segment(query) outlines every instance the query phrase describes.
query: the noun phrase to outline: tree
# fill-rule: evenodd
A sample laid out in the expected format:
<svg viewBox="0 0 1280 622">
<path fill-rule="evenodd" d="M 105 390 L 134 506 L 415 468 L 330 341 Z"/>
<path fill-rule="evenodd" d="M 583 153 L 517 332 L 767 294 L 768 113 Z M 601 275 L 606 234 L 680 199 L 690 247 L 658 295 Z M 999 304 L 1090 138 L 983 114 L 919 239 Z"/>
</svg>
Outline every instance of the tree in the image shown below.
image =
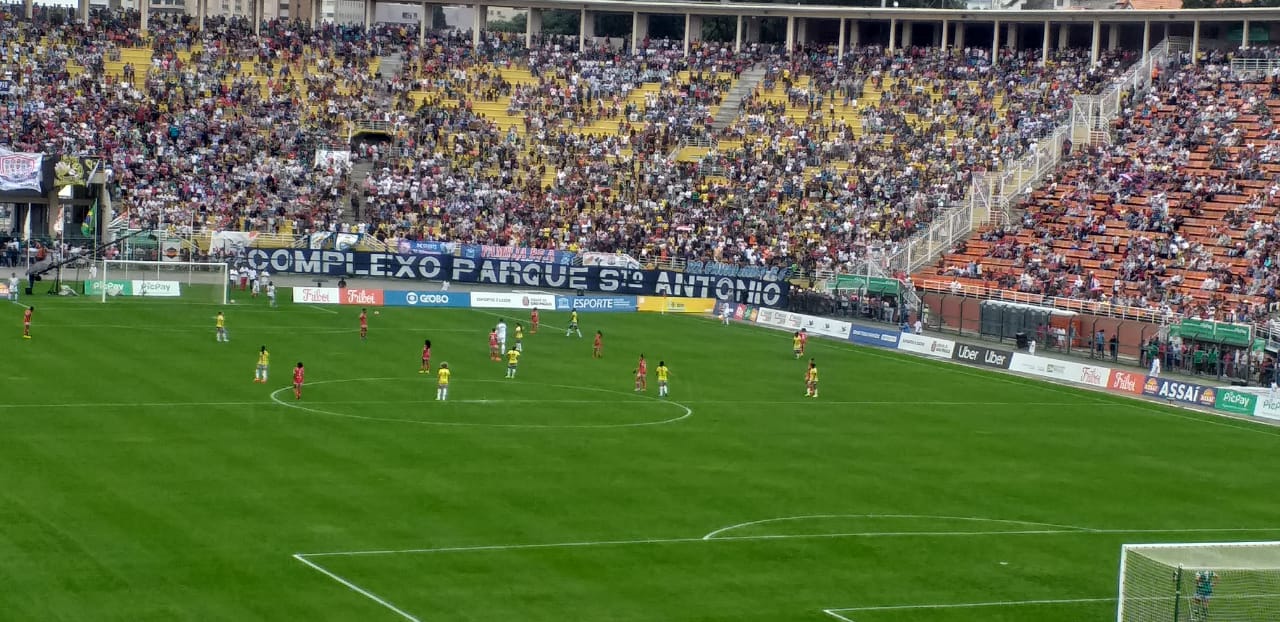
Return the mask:
<svg viewBox="0 0 1280 622">
<path fill-rule="evenodd" d="M 508 33 L 523 33 L 527 31 L 527 14 L 519 13 L 506 20 L 492 20 L 488 22 L 487 29 L 492 31 Z"/>
</svg>

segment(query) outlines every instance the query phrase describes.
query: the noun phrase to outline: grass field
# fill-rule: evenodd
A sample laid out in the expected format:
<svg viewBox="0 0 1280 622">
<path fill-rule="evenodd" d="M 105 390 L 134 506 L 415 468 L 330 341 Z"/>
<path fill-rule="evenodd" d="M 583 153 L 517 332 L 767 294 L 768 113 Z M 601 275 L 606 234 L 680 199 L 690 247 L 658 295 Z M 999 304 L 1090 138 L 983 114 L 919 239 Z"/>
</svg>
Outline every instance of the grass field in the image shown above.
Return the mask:
<svg viewBox="0 0 1280 622">
<path fill-rule="evenodd" d="M 787 334 L 687 317 L 582 314 L 583 339 L 563 336 L 564 314 L 545 313 L 543 332 L 527 337 L 518 379 L 503 380 L 504 367 L 487 359 L 486 336 L 496 317 L 475 311 L 382 309 L 360 343 L 354 308 L 268 307 L 256 301 L 225 307 L 231 343 L 215 343 L 212 305 L 136 300 L 37 299 L 33 340 L 20 339 L 20 306 L 4 304 L 10 334 L 0 368 L 7 396 L 0 417 L 0 620 L 756 621 L 950 622 L 960 620 L 1114 620 L 1118 556 L 1122 542 L 1280 540 L 1274 491 L 1280 488 L 1280 430 L 831 342 L 809 342 L 822 371 L 822 396 L 806 400 Z M 670 399 L 633 393 L 630 371 L 641 352 L 673 370 Z M 450 403 L 434 402 L 434 377 L 417 374 L 422 339 L 455 371 Z M 256 349 L 271 348 L 273 378 L 267 386 L 252 383 Z M 300 403 L 292 400 L 287 369 L 305 361 L 309 384 Z M 605 331 L 606 358 L 590 358 L 590 332 Z"/>
</svg>

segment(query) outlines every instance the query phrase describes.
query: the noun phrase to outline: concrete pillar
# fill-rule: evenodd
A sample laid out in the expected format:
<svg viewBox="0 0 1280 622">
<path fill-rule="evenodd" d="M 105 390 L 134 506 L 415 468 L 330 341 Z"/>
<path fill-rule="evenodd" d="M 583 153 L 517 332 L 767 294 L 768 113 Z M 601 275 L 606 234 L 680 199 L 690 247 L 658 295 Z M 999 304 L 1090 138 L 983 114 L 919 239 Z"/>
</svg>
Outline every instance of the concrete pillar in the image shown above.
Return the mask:
<svg viewBox="0 0 1280 622">
<path fill-rule="evenodd" d="M 837 45 L 837 61 L 842 60 L 845 50 L 846 43 L 847 25 L 846 18 L 839 18 L 839 29 Z"/>
<path fill-rule="evenodd" d="M 139 0 L 140 14 L 140 33 L 144 38 L 147 34 L 149 29 L 149 10 L 150 0 Z"/>
<path fill-rule="evenodd" d="M 796 44 L 802 46 L 806 45 L 808 41 L 807 32 L 808 18 L 797 18 L 796 23 L 796 27 L 797 31 L 795 39 L 796 39 Z"/>
<path fill-rule="evenodd" d="M 949 23 L 946 19 L 941 22 L 939 48 L 945 51 L 948 46 L 948 27 Z"/>
<path fill-rule="evenodd" d="M 1248 48 L 1250 41 L 1249 35 L 1250 25 L 1250 21 L 1246 19 L 1243 22 L 1243 27 L 1241 45 L 1242 48 Z"/>
<path fill-rule="evenodd" d="M 1018 24 L 1012 23 L 1007 25 L 1004 47 L 1009 48 L 1016 51 L 1018 49 L 1020 25 Z"/>
<path fill-rule="evenodd" d="M 1045 20 L 1043 28 L 1042 40 L 1041 61 L 1040 63 L 1043 67 L 1048 61 L 1049 54 L 1051 43 L 1051 30 L 1052 26 L 1049 20 Z"/>
<path fill-rule="evenodd" d="M 855 49 L 860 46 L 860 23 L 856 20 L 852 20 L 850 24 L 850 42 L 849 46 L 851 49 Z"/>
<path fill-rule="evenodd" d="M 80 20 L 84 22 L 88 21 L 90 5 L 89 0 L 78 0 L 78 7 L 77 14 Z"/>
<path fill-rule="evenodd" d="M 1100 56 L 1101 34 L 1101 20 L 1094 19 L 1092 27 L 1091 44 L 1091 64 L 1097 64 Z"/>
<path fill-rule="evenodd" d="M 595 14 L 584 8 L 580 10 L 579 45 L 579 49 L 585 49 L 588 42 L 595 37 Z"/>
<path fill-rule="evenodd" d="M 374 0 L 365 0 L 364 25 L 366 31 L 373 26 L 374 18 Z"/>
<path fill-rule="evenodd" d="M 909 21 L 902 21 L 902 31 L 901 44 L 902 48 L 907 49 L 911 48 L 913 44 L 913 22 Z"/>
<path fill-rule="evenodd" d="M 534 37 L 540 36 L 542 28 L 543 9 L 535 8 L 530 8 L 527 16 L 526 25 L 526 47 L 529 48 L 533 47 L 533 43 Z"/>
<path fill-rule="evenodd" d="M 998 64 L 1000 44 L 1000 23 L 997 19 L 993 24 L 991 51 L 991 61 L 993 65 Z"/>
<path fill-rule="evenodd" d="M 254 31 L 255 36 L 259 35 L 260 33 L 262 18 L 262 13 L 260 7 L 260 0 L 249 0 L 252 6 L 251 7 L 250 14 L 253 21 Z"/>
<path fill-rule="evenodd" d="M 735 53 L 740 53 L 742 48 L 743 34 L 743 15 L 737 15 L 735 23 L 735 28 L 734 49 Z M 843 18 L 841 21 L 843 27 Z M 841 37 L 843 40 L 843 32 Z"/>
<path fill-rule="evenodd" d="M 198 27 L 201 32 L 205 29 L 205 21 L 207 16 L 208 0 L 197 0 L 197 11 Z"/>
<path fill-rule="evenodd" d="M 1057 48 L 1060 51 L 1065 51 L 1069 45 L 1070 37 L 1070 25 L 1065 23 L 1059 26 L 1059 30 Z"/>
<path fill-rule="evenodd" d="M 959 51 L 963 51 L 965 44 L 965 36 L 966 26 L 965 22 L 957 22 L 955 29 L 955 48 Z"/>
<path fill-rule="evenodd" d="M 313 0 L 310 4 L 310 11 L 309 20 L 311 28 L 316 28 L 320 21 L 321 5 L 320 0 Z M 424 26 L 431 13 L 432 5 L 424 5 L 423 22 Z"/>
<path fill-rule="evenodd" d="M 487 17 L 488 5 L 473 5 L 475 10 L 473 22 L 473 48 L 480 48 L 482 33 L 487 27 Z"/>
<path fill-rule="evenodd" d="M 1201 31 L 1201 22 L 1197 20 L 1193 22 L 1193 30 L 1191 48 L 1191 54 L 1192 64 L 1194 65 L 1198 64 L 1198 56 Z"/>
<path fill-rule="evenodd" d="M 888 52 L 893 53 L 897 48 L 897 33 L 898 25 L 897 18 L 890 18 L 890 24 L 889 33 Z"/>
<path fill-rule="evenodd" d="M 685 13 L 685 19 L 684 40 L 683 44 L 684 48 L 684 54 L 689 55 L 692 42 L 701 40 L 702 26 L 702 17 L 698 15 L 694 15 L 690 13 Z"/>
<path fill-rule="evenodd" d="M 794 16 L 788 16 L 787 18 L 785 43 L 786 47 L 786 51 L 788 56 L 792 53 L 794 47 L 795 39 L 794 37 L 796 25 Z"/>
<path fill-rule="evenodd" d="M 1121 26 L 1118 24 L 1112 24 L 1108 26 L 1108 50 L 1116 50 L 1119 45 L 1119 35 Z"/>
<path fill-rule="evenodd" d="M 429 23 L 432 13 L 433 6 L 428 4 L 424 4 L 420 15 L 419 24 L 419 30 L 418 45 L 420 51 L 425 45 L 426 33 L 428 29 Z M 526 37 L 526 47 L 528 47 L 528 40 Z M 530 14 L 534 11 L 530 9 Z"/>
<path fill-rule="evenodd" d="M 637 12 L 633 12 L 632 52 L 633 54 L 639 51 L 644 42 L 649 36 L 649 14 Z"/>
<path fill-rule="evenodd" d="M 33 20 L 33 0 L 24 0 L 24 15 L 26 20 Z"/>
<path fill-rule="evenodd" d="M 744 42 L 750 44 L 761 42 L 761 23 L 758 17 L 748 17 L 744 19 L 746 27 L 744 37 Z"/>
<path fill-rule="evenodd" d="M 1149 20 L 1143 22 L 1142 53 L 1144 57 L 1151 47 L 1150 43 L 1151 33 L 1151 24 Z"/>
</svg>

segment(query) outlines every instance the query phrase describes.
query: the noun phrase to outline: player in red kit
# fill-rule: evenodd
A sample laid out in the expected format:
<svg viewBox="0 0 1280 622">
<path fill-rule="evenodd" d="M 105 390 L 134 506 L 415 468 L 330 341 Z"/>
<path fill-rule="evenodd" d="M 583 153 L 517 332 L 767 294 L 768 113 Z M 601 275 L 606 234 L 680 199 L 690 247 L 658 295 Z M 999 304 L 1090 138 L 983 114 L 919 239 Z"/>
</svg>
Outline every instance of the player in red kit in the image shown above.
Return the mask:
<svg viewBox="0 0 1280 622">
<path fill-rule="evenodd" d="M 598 330 L 594 338 L 593 349 L 593 358 L 602 358 L 602 332 Z"/>
<path fill-rule="evenodd" d="M 24 330 L 23 339 L 31 339 L 30 331 L 31 321 L 34 310 L 34 306 L 29 306 L 24 312 L 23 318 Z"/>
<path fill-rule="evenodd" d="M 531 334 L 535 334 L 538 332 L 539 322 L 539 315 L 538 310 L 536 307 L 531 310 Z"/>
<path fill-rule="evenodd" d="M 803 357 L 807 344 L 808 335 L 806 329 L 802 328 L 799 332 L 800 342 L 800 352 Z"/>
<path fill-rule="evenodd" d="M 362 341 L 367 341 L 368 321 L 366 309 L 362 309 L 359 317 L 360 333 L 360 337 Z"/>
<path fill-rule="evenodd" d="M 300 400 L 302 388 L 304 382 L 305 370 L 302 362 L 298 362 L 294 370 L 293 379 L 293 386 L 295 395 L 295 399 Z"/>
<path fill-rule="evenodd" d="M 639 358 L 637 369 L 635 371 L 635 391 L 640 392 L 647 390 L 647 361 L 642 353 Z"/>
<path fill-rule="evenodd" d="M 501 361 L 500 351 L 500 347 L 498 339 L 497 329 L 496 328 L 490 331 L 489 338 L 490 360 L 493 361 Z"/>
<path fill-rule="evenodd" d="M 431 344 L 430 340 L 424 340 L 421 362 L 420 374 L 426 374 L 430 373 Z"/>
</svg>

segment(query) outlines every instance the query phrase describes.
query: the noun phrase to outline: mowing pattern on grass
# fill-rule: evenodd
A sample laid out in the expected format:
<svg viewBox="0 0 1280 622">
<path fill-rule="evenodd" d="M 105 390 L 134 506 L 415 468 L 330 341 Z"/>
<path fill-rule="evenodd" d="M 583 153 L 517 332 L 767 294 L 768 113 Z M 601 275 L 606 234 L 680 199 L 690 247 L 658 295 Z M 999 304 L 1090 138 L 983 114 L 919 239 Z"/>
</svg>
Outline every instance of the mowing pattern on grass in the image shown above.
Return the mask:
<svg viewBox="0 0 1280 622">
<path fill-rule="evenodd" d="M 1061 622 L 1113 617 L 1118 556 L 1122 543 L 1280 538 L 1272 498 L 1280 481 L 1277 430 L 815 339 L 809 346 L 822 371 L 822 399 L 803 398 L 803 360 L 792 359 L 788 335 L 679 317 L 582 313 L 584 334 L 605 333 L 605 359 L 592 360 L 590 339 L 564 338 L 561 313 L 543 313 L 546 330 L 526 337 L 517 379 L 486 357 L 493 314 L 459 310 L 383 309 L 360 342 L 355 308 L 268 307 L 255 299 L 224 307 L 231 343 L 214 342 L 214 306 L 171 301 L 39 298 L 32 340 L 21 340 L 20 307 L 5 306 L 11 334 L 0 368 L 8 390 L 0 411 L 1 618 L 20 620 L 282 620 L 761 621 L 1035 620 Z M 632 370 L 640 354 L 671 367 L 671 399 L 632 391 Z M 422 340 L 433 340 L 433 366 L 447 361 L 454 373 L 449 403 L 434 402 L 435 376 L 417 373 Z M 282 388 L 295 362 L 305 362 L 309 380 L 300 402 Z M 252 382 L 257 349 L 269 346 L 274 374 L 267 386 Z"/>
</svg>

